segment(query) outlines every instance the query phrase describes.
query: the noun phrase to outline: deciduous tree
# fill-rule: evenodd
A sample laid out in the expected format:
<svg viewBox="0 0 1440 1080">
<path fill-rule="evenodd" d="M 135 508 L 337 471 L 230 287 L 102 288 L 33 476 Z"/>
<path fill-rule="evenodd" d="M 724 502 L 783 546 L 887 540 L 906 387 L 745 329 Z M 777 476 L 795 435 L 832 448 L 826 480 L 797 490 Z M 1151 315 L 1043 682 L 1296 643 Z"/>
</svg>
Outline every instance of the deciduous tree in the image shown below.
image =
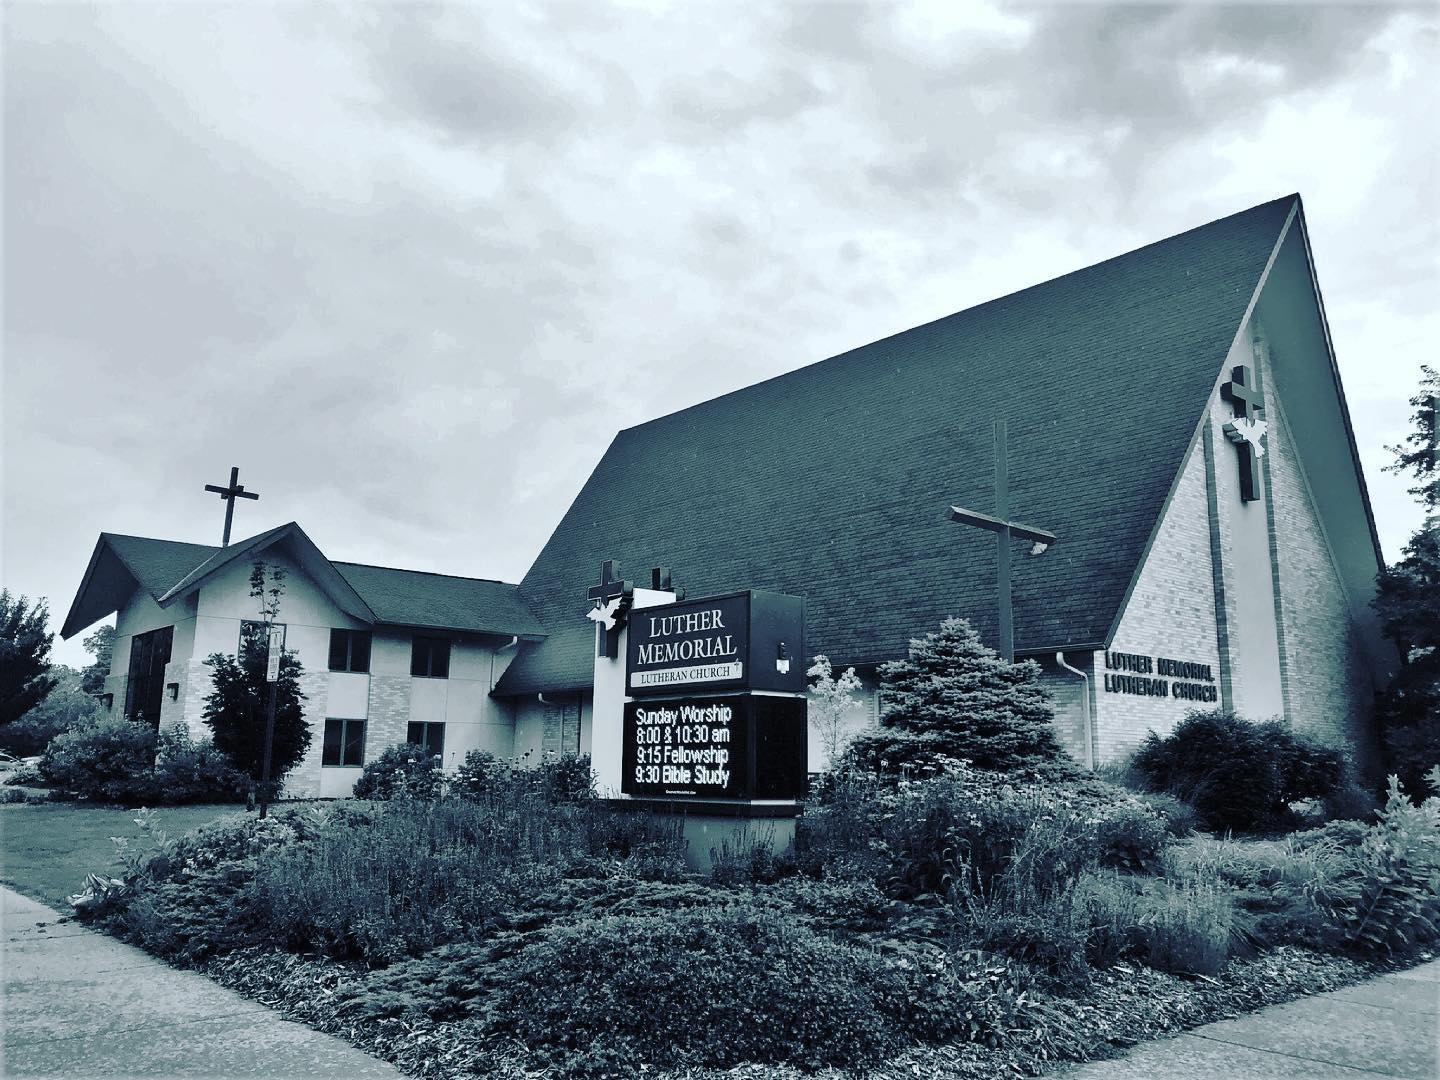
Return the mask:
<svg viewBox="0 0 1440 1080">
<path fill-rule="evenodd" d="M 13 597 L 8 590 L 0 590 L 0 726 L 15 721 L 43 700 L 56 683 L 48 672 L 52 635 L 47 629 L 49 615 L 47 602 L 42 598 L 32 604 L 26 596 Z"/>
<path fill-rule="evenodd" d="M 1437 466 L 1437 401 L 1440 397 L 1440 373 L 1423 366 L 1420 392 L 1411 400 L 1414 429 L 1403 444 L 1390 448 L 1396 459 L 1388 470 L 1411 474 L 1418 482 L 1410 489 L 1428 513 L 1425 521 L 1403 550 L 1403 559 L 1379 574 L 1376 604 L 1385 632 L 1397 645 L 1405 662 L 1377 701 L 1377 716 L 1388 772 L 1398 774 L 1405 789 L 1418 799 L 1423 791 L 1422 776 L 1440 761 L 1440 470 Z"/>
</svg>

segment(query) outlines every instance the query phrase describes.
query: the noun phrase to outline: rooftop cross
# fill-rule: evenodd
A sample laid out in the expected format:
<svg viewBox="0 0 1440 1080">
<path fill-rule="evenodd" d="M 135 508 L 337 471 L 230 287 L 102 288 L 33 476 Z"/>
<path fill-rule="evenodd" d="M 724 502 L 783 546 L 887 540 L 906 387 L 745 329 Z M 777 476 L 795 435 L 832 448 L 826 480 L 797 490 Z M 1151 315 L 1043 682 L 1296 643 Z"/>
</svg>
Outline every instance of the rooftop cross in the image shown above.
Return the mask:
<svg viewBox="0 0 1440 1080">
<path fill-rule="evenodd" d="M 618 578 L 619 564 L 613 560 L 607 560 L 602 564 L 600 584 L 587 589 L 587 597 L 598 605 L 589 615 L 597 624 L 596 656 L 604 658 L 614 658 L 618 656 L 618 638 L 633 592 L 633 583 Z"/>
<path fill-rule="evenodd" d="M 219 495 L 226 504 L 226 510 L 222 542 L 222 546 L 228 546 L 230 540 L 235 498 L 258 500 L 260 494 L 246 491 L 243 485 L 238 484 L 238 467 L 232 467 L 228 487 L 206 484 L 205 490 Z"/>
<path fill-rule="evenodd" d="M 1259 496 L 1259 455 L 1263 452 L 1257 441 L 1266 429 L 1258 414 L 1264 411 L 1264 399 L 1251 369 L 1247 365 L 1233 367 L 1231 380 L 1221 386 L 1221 396 L 1232 404 L 1236 423 L 1227 424 L 1224 430 L 1228 439 L 1236 445 L 1240 461 L 1240 494 L 1243 502 L 1255 501 Z"/>
<path fill-rule="evenodd" d="M 1009 520 L 1007 425 L 1005 420 L 996 420 L 994 426 L 995 450 L 995 478 L 994 483 L 996 510 L 995 517 L 954 506 L 950 508 L 949 520 L 996 533 L 998 549 L 997 571 L 1000 651 L 1006 660 L 1014 660 L 1014 642 L 1010 563 L 1010 541 L 1015 538 L 1032 541 L 1036 546 L 1031 553 L 1038 554 L 1058 541 L 1055 535 L 1037 528 Z"/>
</svg>

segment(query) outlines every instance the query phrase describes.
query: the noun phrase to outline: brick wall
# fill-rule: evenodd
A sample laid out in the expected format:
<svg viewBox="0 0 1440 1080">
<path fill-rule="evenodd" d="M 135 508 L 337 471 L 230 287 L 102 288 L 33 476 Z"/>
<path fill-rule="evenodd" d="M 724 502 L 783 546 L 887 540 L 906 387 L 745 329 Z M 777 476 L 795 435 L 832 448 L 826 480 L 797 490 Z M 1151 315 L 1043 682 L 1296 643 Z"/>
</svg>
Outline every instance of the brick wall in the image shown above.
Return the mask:
<svg viewBox="0 0 1440 1080">
<path fill-rule="evenodd" d="M 1208 664 L 1218 682 L 1222 660 L 1218 646 L 1214 564 L 1212 558 L 1208 457 L 1202 436 L 1191 448 L 1178 483 L 1120 621 L 1111 651 Z M 1105 675 L 1118 673 L 1106 670 L 1104 652 L 1094 655 L 1095 739 L 1098 763 L 1110 762 L 1132 751 L 1150 730 L 1167 734 L 1197 703 L 1186 698 L 1142 696 L 1106 690 Z M 1072 704 L 1058 720 L 1066 745 L 1073 744 L 1079 712 Z M 1070 663 L 1082 666 L 1076 659 L 1066 656 Z"/>
<path fill-rule="evenodd" d="M 1349 750 L 1362 772 L 1377 768 L 1375 739 L 1370 721 L 1375 690 L 1353 622 L 1343 585 L 1285 422 L 1283 404 L 1276 399 L 1269 402 L 1266 469 L 1275 509 L 1278 575 L 1280 584 L 1287 718 L 1295 729 Z"/>
<path fill-rule="evenodd" d="M 328 671 L 307 671 L 299 678 L 299 688 L 305 696 L 304 715 L 309 727 L 311 738 L 305 754 L 286 779 L 284 793 L 288 798 L 312 798 L 320 795 L 321 769 L 329 684 Z"/>
<path fill-rule="evenodd" d="M 405 742 L 411 714 L 410 704 L 412 679 L 410 675 L 384 675 L 371 673 L 370 679 L 365 757 L 367 762 L 378 756 L 386 747 Z"/>
</svg>

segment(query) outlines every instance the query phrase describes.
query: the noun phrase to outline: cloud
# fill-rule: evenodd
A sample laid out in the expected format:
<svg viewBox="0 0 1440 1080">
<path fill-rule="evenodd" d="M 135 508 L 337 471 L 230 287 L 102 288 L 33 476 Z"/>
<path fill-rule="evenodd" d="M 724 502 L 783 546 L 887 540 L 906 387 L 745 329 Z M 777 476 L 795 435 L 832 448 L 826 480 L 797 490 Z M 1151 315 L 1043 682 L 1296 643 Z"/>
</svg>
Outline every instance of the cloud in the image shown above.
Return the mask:
<svg viewBox="0 0 1440 1080">
<path fill-rule="evenodd" d="M 1435 145 L 1425 78 L 1436 62 L 1433 13 L 1413 8 L 911 4 L 907 5 L 600 5 L 13 5 L 6 13 L 4 168 L 5 584 L 66 603 L 101 528 L 204 540 L 217 531 L 218 509 L 199 489 L 237 464 L 262 501 L 241 508 L 241 531 L 297 518 L 334 557 L 513 579 L 522 573 L 617 430 L 1296 189 L 1304 193 L 1343 370 L 1364 399 L 1356 424 L 1376 424 L 1411 392 L 1411 356 L 1433 339 Z M 1408 498 L 1370 476 L 1388 546 L 1406 530 Z"/>
</svg>

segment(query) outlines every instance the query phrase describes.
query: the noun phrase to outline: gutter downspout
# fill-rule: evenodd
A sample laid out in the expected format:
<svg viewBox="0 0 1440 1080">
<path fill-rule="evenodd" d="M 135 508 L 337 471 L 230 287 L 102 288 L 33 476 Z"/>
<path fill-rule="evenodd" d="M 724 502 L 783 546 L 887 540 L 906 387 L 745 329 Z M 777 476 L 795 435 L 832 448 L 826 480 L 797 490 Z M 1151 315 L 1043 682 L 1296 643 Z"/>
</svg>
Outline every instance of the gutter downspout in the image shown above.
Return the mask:
<svg viewBox="0 0 1440 1080">
<path fill-rule="evenodd" d="M 1055 657 L 1058 665 L 1081 678 L 1084 684 L 1082 695 L 1082 725 L 1085 750 L 1085 766 L 1092 771 L 1095 769 L 1095 752 L 1093 744 L 1094 735 L 1090 712 L 1090 677 L 1082 671 L 1066 662 L 1063 650 L 1056 652 Z"/>
<path fill-rule="evenodd" d="M 496 684 L 495 673 L 495 658 L 498 653 L 508 650 L 517 646 L 519 641 L 518 635 L 514 635 L 509 642 L 492 650 L 490 658 L 490 670 L 489 689 L 493 691 Z"/>
</svg>

